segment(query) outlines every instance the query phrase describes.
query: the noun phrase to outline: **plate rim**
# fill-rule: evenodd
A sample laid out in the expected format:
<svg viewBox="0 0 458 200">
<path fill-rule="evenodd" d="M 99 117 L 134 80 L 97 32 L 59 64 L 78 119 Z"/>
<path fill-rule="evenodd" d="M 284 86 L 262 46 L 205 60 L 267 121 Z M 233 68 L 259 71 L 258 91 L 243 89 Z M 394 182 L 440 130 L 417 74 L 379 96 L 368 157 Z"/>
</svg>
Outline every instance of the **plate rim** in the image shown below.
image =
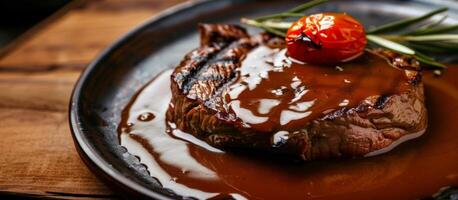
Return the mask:
<svg viewBox="0 0 458 200">
<path fill-rule="evenodd" d="M 153 15 L 134 27 L 103 49 L 87 66 L 81 73 L 75 84 L 71 93 L 68 108 L 68 122 L 74 145 L 77 151 L 79 156 L 90 170 L 97 178 L 113 184 L 107 187 L 121 189 L 113 191 L 117 195 L 123 196 L 127 194 L 120 193 L 121 190 L 142 198 L 165 199 L 174 199 L 174 197 L 157 192 L 130 179 L 120 171 L 116 169 L 108 162 L 93 148 L 85 134 L 80 124 L 81 112 L 78 108 L 81 99 L 83 86 L 85 82 L 96 68 L 99 63 L 109 56 L 114 50 L 119 48 L 137 33 L 152 26 L 173 15 L 180 12 L 184 12 L 188 10 L 206 3 L 220 1 L 222 0 L 186 0 L 163 10 Z M 424 1 L 418 0 L 419 3 L 425 3 Z M 457 7 L 449 8 L 454 11 Z M 413 2 L 417 2 L 417 0 L 410 0 Z"/>
<path fill-rule="evenodd" d="M 150 17 L 120 37 L 113 43 L 109 45 L 91 61 L 81 73 L 72 91 L 70 98 L 68 110 L 68 120 L 73 141 L 78 154 L 88 168 L 96 175 L 103 175 L 100 178 L 113 183 L 121 189 L 145 197 L 157 199 L 174 199 L 170 196 L 167 196 L 141 185 L 125 176 L 118 170 L 109 166 L 111 166 L 89 143 L 88 139 L 84 135 L 80 122 L 80 111 L 77 109 L 81 98 L 82 88 L 85 81 L 100 62 L 110 55 L 113 50 L 122 46 L 126 41 L 137 33 L 179 12 L 182 12 L 192 8 L 211 1 L 212 0 L 187 0 L 187 1 L 174 5 Z M 118 195 L 120 191 L 113 191 Z"/>
</svg>

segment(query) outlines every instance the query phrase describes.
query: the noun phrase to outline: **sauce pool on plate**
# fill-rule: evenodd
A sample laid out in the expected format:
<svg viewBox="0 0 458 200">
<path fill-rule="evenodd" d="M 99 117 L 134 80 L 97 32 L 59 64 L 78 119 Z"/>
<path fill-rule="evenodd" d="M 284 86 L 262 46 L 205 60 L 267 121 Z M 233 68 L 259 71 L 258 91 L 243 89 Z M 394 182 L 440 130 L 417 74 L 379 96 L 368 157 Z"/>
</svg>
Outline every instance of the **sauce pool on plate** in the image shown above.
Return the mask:
<svg viewBox="0 0 458 200">
<path fill-rule="evenodd" d="M 174 123 L 166 122 L 165 115 L 171 98 L 170 83 L 171 70 L 162 73 L 140 91 L 124 110 L 120 127 L 121 145 L 127 148 L 130 153 L 139 157 L 141 162 L 147 166 L 151 175 L 159 180 L 164 187 L 172 190 L 179 195 L 205 199 L 211 198 L 256 199 L 415 199 L 429 197 L 438 191 L 441 187 L 458 184 L 458 139 L 457 135 L 458 125 L 455 121 L 458 117 L 458 82 L 454 77 L 458 72 L 457 68 L 450 68 L 443 77 L 438 78 L 428 74 L 424 78 L 429 121 L 428 129 L 424 135 L 416 140 L 405 143 L 385 154 L 361 159 L 324 161 L 316 161 L 301 163 L 287 162 L 258 154 L 248 154 L 241 152 L 225 152 L 211 146 L 189 134 L 174 128 Z M 330 103 L 344 106 L 351 105 L 359 95 L 357 91 L 353 99 L 331 98 Z M 257 114 L 269 113 L 269 105 L 276 102 L 267 101 L 256 104 Z M 355 75 L 351 76 L 347 68 L 348 74 L 332 80 L 348 84 L 354 83 Z M 234 101 L 250 97 L 242 91 L 240 95 L 229 100 Z M 276 114 L 277 124 L 281 124 L 281 111 Z M 292 130 L 298 125 L 285 122 Z M 283 78 L 293 82 L 294 77 L 281 77 L 277 79 Z M 340 70 L 333 69 L 326 73 L 338 73 Z M 381 83 L 380 90 L 389 89 Z M 300 87 L 300 84 L 291 84 L 290 87 Z M 287 100 L 294 100 L 294 93 Z M 261 110 L 259 104 L 266 105 Z M 259 125 L 259 130 L 266 127 Z M 356 67 L 353 71 L 360 70 Z M 304 116 L 302 120 L 308 120 Z M 251 106 L 239 104 L 246 107 Z"/>
</svg>

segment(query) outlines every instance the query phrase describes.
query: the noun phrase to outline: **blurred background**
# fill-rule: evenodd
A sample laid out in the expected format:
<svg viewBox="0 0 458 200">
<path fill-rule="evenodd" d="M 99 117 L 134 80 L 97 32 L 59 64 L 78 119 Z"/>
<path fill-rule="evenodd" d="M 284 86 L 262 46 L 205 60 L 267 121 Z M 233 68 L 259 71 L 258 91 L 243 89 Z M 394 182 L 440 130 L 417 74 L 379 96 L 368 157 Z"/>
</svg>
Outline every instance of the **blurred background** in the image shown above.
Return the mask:
<svg viewBox="0 0 458 200">
<path fill-rule="evenodd" d="M 87 168 L 76 152 L 68 124 L 68 104 L 73 87 L 81 72 L 100 52 L 127 32 L 161 11 L 184 1 L 185 0 L 0 0 L 0 150 L 0 199 L 22 199 L 22 197 L 70 199 L 106 199 L 115 198 L 117 194 L 100 181 Z"/>
<path fill-rule="evenodd" d="M 48 17 L 71 2 L 71 0 L 1 0 L 0 3 L 0 49 L 3 48 L 10 42 L 35 25 Z"/>
<path fill-rule="evenodd" d="M 81 2 L 84 1 L 102 1 L 100 0 L 0 0 L 0 51 L 12 41 L 28 30 L 58 11 L 64 12 L 65 8 L 68 4 Z M 423 1 L 439 3 L 443 5 L 447 5 L 456 8 L 458 0 L 416 0 L 419 1 Z M 124 0 L 127 1 L 136 1 L 134 0 Z"/>
</svg>

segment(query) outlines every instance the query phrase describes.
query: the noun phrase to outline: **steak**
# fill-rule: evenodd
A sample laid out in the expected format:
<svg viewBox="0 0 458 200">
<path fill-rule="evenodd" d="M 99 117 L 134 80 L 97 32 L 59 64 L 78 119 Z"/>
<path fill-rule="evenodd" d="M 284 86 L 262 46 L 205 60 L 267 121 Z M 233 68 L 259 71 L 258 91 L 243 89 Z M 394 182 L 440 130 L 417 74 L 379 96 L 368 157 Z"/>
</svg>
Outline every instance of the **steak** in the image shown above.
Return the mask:
<svg viewBox="0 0 458 200">
<path fill-rule="evenodd" d="M 285 45 L 283 39 L 264 33 L 251 36 L 242 28 L 236 25 L 202 24 L 199 26 L 201 38 L 200 47 L 188 53 L 174 71 L 171 77 L 172 98 L 167 114 L 167 121 L 175 124 L 178 129 L 189 133 L 217 148 L 228 149 L 242 149 L 271 152 L 275 154 L 296 157 L 306 160 L 334 158 L 349 158 L 376 155 L 390 150 L 401 142 L 420 136 L 427 128 L 427 117 L 419 63 L 413 58 L 385 50 L 375 49 L 366 52 L 359 58 L 341 66 L 314 66 L 288 59 L 284 54 Z"/>
</svg>

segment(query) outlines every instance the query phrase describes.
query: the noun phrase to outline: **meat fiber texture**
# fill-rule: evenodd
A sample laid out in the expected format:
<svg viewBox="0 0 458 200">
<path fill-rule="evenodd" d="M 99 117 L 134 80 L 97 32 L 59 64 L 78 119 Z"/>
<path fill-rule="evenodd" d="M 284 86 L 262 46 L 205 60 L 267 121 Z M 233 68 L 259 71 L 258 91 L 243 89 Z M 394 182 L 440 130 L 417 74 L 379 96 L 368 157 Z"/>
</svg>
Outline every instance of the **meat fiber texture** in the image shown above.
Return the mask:
<svg viewBox="0 0 458 200">
<path fill-rule="evenodd" d="M 281 47 L 285 44 L 282 39 L 265 33 L 252 36 L 248 35 L 245 29 L 235 25 L 217 24 L 200 24 L 201 43 L 200 47 L 188 53 L 174 71 L 171 78 L 172 99 L 167 114 L 167 120 L 176 124 L 176 128 L 191 134 L 215 147 L 228 150 L 235 149 L 250 151 L 270 152 L 274 155 L 297 158 L 304 160 L 312 160 L 334 158 L 350 158 L 368 156 L 386 152 L 404 140 L 421 135 L 427 127 L 427 112 L 425 107 L 424 92 L 418 62 L 411 58 L 388 51 L 378 49 L 373 51 L 385 58 L 394 66 L 401 69 L 400 73 L 406 72 L 409 77 L 409 88 L 401 93 L 387 96 L 383 95 L 370 96 L 360 102 L 357 106 L 350 108 L 337 109 L 304 125 L 301 129 L 289 132 L 285 139 L 277 140 L 275 133 L 265 134 L 235 125 L 236 117 L 228 113 L 222 100 L 222 93 L 238 76 L 237 70 L 248 53 L 259 45 L 265 45 L 271 47 Z"/>
</svg>

